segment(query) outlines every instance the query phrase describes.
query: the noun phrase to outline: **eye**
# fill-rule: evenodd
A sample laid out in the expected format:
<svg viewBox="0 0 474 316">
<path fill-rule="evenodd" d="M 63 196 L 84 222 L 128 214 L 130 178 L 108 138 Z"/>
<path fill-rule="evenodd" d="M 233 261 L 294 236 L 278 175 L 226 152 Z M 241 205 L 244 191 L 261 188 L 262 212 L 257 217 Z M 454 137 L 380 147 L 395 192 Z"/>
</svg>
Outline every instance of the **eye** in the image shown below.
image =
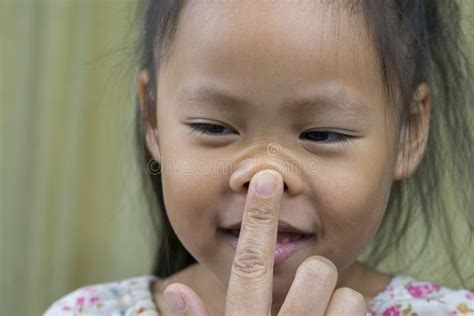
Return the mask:
<svg viewBox="0 0 474 316">
<path fill-rule="evenodd" d="M 304 132 L 300 137 L 300 139 L 323 143 L 335 143 L 346 144 L 351 142 L 354 137 L 354 136 L 344 134 L 335 132 L 327 131 L 310 131 L 308 132 Z M 303 136 L 307 136 L 306 140 Z"/>
<path fill-rule="evenodd" d="M 210 123 L 190 123 L 189 125 L 191 130 L 193 134 L 205 134 L 215 136 L 223 135 L 228 134 L 232 134 L 232 130 L 231 129 L 224 126 Z M 229 133 L 225 133 L 226 130 L 231 132 Z"/>
</svg>

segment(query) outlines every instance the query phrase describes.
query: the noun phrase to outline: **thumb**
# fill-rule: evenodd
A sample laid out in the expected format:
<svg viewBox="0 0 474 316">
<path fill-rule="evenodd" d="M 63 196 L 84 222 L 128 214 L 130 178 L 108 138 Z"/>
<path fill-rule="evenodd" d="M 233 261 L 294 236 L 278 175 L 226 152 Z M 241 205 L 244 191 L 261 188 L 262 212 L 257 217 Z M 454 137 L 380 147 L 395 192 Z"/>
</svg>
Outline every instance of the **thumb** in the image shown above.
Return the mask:
<svg viewBox="0 0 474 316">
<path fill-rule="evenodd" d="M 196 293 L 196 292 L 186 285 L 179 283 L 172 283 L 166 287 L 163 293 L 166 301 L 171 311 L 173 316 L 208 316 L 208 312 L 202 300 Z"/>
</svg>

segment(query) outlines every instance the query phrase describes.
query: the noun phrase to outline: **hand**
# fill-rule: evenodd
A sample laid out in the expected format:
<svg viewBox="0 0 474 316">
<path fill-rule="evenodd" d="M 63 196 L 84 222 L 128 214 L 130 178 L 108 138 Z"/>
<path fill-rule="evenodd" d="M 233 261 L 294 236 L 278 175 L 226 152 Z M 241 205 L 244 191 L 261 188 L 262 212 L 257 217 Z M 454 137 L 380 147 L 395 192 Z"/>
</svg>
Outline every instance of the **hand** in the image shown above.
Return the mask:
<svg viewBox="0 0 474 316">
<path fill-rule="evenodd" d="M 250 185 L 245 207 L 241 230 L 233 263 L 226 296 L 225 315 L 259 315 L 264 316 L 271 315 L 274 250 L 276 244 L 280 204 L 283 188 L 282 175 L 272 170 L 266 170 L 260 172 L 252 178 Z M 367 306 L 364 298 L 360 293 L 348 288 L 340 288 L 334 291 L 336 285 L 338 274 L 336 266 L 328 259 L 320 256 L 313 256 L 308 258 L 298 267 L 295 277 L 278 315 L 358 315 L 365 316 L 367 312 Z M 185 302 L 185 312 L 175 313 L 174 316 L 188 315 L 197 316 L 207 316 L 208 312 L 203 302 L 193 290 L 184 284 L 174 283 L 165 288 L 165 293 L 171 290 L 178 292 Z M 269 174 L 275 179 L 273 194 L 268 198 L 257 196 L 255 190 L 257 178 L 264 173 Z"/>
</svg>

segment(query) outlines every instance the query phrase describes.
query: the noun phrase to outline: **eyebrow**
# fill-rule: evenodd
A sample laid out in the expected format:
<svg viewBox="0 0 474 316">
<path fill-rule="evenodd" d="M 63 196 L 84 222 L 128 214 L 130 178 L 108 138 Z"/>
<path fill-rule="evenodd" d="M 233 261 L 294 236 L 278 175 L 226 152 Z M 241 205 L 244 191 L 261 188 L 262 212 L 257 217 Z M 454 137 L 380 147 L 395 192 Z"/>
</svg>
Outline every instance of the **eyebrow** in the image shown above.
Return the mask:
<svg viewBox="0 0 474 316">
<path fill-rule="evenodd" d="M 331 91 L 325 91 L 310 97 L 297 98 L 293 97 L 288 98 L 284 101 L 282 106 L 284 110 L 303 112 L 318 112 L 328 110 L 336 112 L 347 112 L 350 114 L 361 116 L 368 115 L 369 109 L 367 105 L 361 100 L 354 96 L 351 96 L 341 88 L 337 92 Z M 197 88 L 186 87 L 180 90 L 177 95 L 178 104 L 185 106 L 189 106 L 202 108 L 209 107 L 216 107 L 220 109 L 241 112 L 243 107 L 249 109 L 257 107 L 246 99 L 212 87 L 205 86 L 201 86 Z"/>
</svg>

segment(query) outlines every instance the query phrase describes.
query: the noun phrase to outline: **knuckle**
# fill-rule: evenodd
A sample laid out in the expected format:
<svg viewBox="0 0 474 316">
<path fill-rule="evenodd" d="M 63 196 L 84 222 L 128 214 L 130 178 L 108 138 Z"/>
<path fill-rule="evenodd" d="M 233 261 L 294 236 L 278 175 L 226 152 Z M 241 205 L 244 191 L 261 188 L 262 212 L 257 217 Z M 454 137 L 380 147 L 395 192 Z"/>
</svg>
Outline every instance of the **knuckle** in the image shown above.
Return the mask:
<svg viewBox="0 0 474 316">
<path fill-rule="evenodd" d="M 237 277 L 239 277 L 248 281 L 256 281 L 254 282 L 262 281 L 265 277 L 267 273 L 268 269 L 264 254 L 252 249 L 248 248 L 244 248 L 239 250 L 238 250 L 235 256 L 233 264 L 233 270 Z"/>
<path fill-rule="evenodd" d="M 308 258 L 298 267 L 297 272 L 304 279 L 316 280 L 325 284 L 328 284 L 336 281 L 338 276 L 337 269 L 333 263 L 328 260 L 321 260 L 319 257 L 313 256 Z"/>
<path fill-rule="evenodd" d="M 337 292 L 337 294 L 345 303 L 346 304 L 353 307 L 360 306 L 365 306 L 366 302 L 364 296 L 360 293 L 350 288 L 346 287 L 341 287 L 336 290 L 335 295 Z"/>
<path fill-rule="evenodd" d="M 268 203 L 264 203 L 260 202 L 250 206 L 248 210 L 248 216 L 249 222 L 258 223 L 270 224 L 274 222 L 276 217 L 276 216 L 272 208 Z"/>
</svg>

